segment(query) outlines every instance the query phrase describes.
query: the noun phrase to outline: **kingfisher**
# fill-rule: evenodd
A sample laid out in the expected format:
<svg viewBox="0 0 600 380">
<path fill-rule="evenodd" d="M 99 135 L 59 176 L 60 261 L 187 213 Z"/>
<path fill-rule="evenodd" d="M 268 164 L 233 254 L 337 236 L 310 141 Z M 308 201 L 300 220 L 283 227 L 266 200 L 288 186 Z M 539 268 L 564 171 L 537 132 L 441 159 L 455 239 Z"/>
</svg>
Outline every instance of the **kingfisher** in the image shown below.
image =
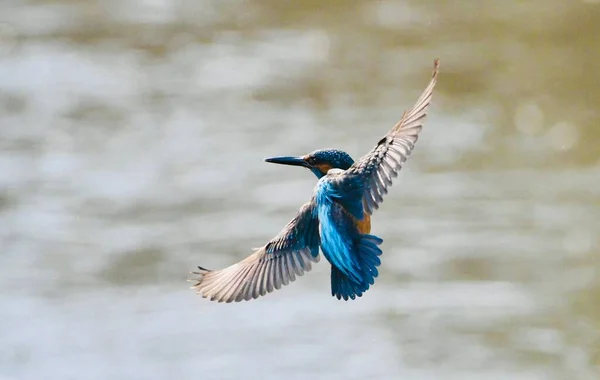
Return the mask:
<svg viewBox="0 0 600 380">
<path fill-rule="evenodd" d="M 436 58 L 430 82 L 413 107 L 407 111 L 389 132 L 379 140 L 373 149 L 357 161 L 353 160 L 349 154 L 337 149 L 321 149 L 300 157 L 285 156 L 266 158 L 267 162 L 308 168 L 318 179 L 309 201 L 300 208 L 296 215 L 279 234 L 242 261 L 220 270 L 210 270 L 199 266 L 197 271 L 192 273 L 199 276 L 192 288 L 208 300 L 227 303 L 253 300 L 272 292 L 294 281 L 312 268 L 312 264 L 320 261 L 319 250 L 331 265 L 331 294 L 339 300 L 353 300 L 361 296 L 374 284 L 381 261 L 381 238 L 371 234 L 371 216 L 378 207 L 412 151 L 424 124 L 437 80 L 440 62 Z"/>
</svg>

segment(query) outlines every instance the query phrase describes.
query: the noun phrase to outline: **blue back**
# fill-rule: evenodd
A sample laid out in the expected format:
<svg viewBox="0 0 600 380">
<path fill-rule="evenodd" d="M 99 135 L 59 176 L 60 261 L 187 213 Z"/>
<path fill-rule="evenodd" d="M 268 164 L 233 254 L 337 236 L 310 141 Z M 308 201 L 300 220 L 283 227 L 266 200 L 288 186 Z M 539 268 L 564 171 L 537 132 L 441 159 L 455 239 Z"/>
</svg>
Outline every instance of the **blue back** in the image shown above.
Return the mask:
<svg viewBox="0 0 600 380">
<path fill-rule="evenodd" d="M 352 215 L 351 209 L 359 209 L 362 215 L 362 207 L 361 198 L 356 196 L 354 191 L 344 191 L 336 187 L 335 177 L 327 176 L 319 180 L 314 193 L 314 199 L 318 216 L 321 242 L 321 248 L 326 258 L 332 265 L 331 279 L 332 293 L 335 297 L 345 299 L 359 297 L 374 283 L 374 279 L 378 276 L 377 268 L 380 264 L 379 256 L 382 252 L 378 246 L 383 241 L 376 236 L 360 233 L 356 225 L 357 218 Z"/>
</svg>

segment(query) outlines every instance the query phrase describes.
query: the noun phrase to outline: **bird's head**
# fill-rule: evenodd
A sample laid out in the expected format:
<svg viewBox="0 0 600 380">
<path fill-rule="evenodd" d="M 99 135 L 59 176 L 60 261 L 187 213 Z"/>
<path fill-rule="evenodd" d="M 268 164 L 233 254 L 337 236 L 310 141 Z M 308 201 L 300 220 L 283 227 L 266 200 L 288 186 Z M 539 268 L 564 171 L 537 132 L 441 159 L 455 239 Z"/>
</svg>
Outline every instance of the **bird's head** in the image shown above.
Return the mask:
<svg viewBox="0 0 600 380">
<path fill-rule="evenodd" d="M 311 170 L 318 178 L 325 176 L 330 169 L 334 168 L 346 170 L 354 163 L 353 159 L 345 152 L 335 149 L 320 149 L 312 152 L 306 155 L 297 157 L 289 156 L 272 157 L 264 160 L 267 162 L 288 165 L 304 167 Z"/>
</svg>

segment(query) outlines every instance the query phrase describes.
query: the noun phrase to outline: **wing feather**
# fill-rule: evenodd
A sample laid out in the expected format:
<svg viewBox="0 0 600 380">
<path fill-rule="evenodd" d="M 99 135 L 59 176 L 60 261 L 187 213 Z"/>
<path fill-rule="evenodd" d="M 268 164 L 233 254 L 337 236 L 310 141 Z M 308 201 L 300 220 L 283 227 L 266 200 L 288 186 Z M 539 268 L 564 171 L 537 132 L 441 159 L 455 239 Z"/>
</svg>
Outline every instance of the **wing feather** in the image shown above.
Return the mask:
<svg viewBox="0 0 600 380">
<path fill-rule="evenodd" d="M 318 220 L 312 203 L 304 204 L 294 219 L 281 231 L 279 235 L 245 259 L 221 270 L 208 270 L 201 267 L 194 274 L 199 275 L 193 288 L 205 298 L 219 302 L 238 302 L 257 298 L 291 283 L 298 277 L 311 270 L 311 263 L 319 261 L 319 247 Z"/>
<path fill-rule="evenodd" d="M 362 157 L 349 168 L 340 179 L 341 183 L 351 179 L 354 183 L 357 177 L 363 182 L 363 205 L 365 213 L 372 214 L 379 206 L 392 183 L 392 179 L 396 177 L 413 150 L 427 115 L 427 110 L 431 103 L 434 88 L 437 82 L 439 66 L 439 60 L 435 59 L 434 68 L 430 82 L 413 107 L 404 113 L 402 117 L 396 124 L 379 142 L 368 154 Z"/>
</svg>

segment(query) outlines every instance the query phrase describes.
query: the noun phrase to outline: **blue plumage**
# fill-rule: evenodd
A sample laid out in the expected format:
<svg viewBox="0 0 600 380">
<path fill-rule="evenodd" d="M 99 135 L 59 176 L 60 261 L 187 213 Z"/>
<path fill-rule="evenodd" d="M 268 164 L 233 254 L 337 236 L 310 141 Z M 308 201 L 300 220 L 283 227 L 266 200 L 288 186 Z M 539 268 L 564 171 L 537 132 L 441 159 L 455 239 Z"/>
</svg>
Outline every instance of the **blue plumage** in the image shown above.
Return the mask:
<svg viewBox="0 0 600 380">
<path fill-rule="evenodd" d="M 310 170 L 319 178 L 310 201 L 301 207 L 297 214 L 277 236 L 245 259 L 224 269 L 214 271 L 199 267 L 199 278 L 194 288 L 205 297 L 218 302 L 236 302 L 256 298 L 288 284 L 311 269 L 311 264 L 319 260 L 319 247 L 331 265 L 331 292 L 336 298 L 347 300 L 362 296 L 374 283 L 379 273 L 382 239 L 370 233 L 372 212 L 378 208 L 392 183 L 413 149 L 423 125 L 436 83 L 438 64 L 436 60 L 431 81 L 412 109 L 404 113 L 400 120 L 376 145 L 370 152 L 355 162 L 347 153 L 334 149 L 318 150 L 301 157 L 270 157 L 267 162 L 304 167 Z"/>
<path fill-rule="evenodd" d="M 332 294 L 338 298 L 353 299 L 362 295 L 373 283 L 378 274 L 377 268 L 380 264 L 379 256 L 382 252 L 378 246 L 383 241 L 376 236 L 360 233 L 356 224 L 356 218 L 350 210 L 358 209 L 362 219 L 362 211 L 361 194 L 352 189 L 339 188 L 337 179 L 344 171 L 331 171 L 327 176 L 320 178 L 313 194 L 313 200 L 319 221 L 319 232 L 321 239 L 321 250 L 332 266 L 331 280 Z"/>
<path fill-rule="evenodd" d="M 347 300 L 362 296 L 362 294 L 368 290 L 370 286 L 374 284 L 375 279 L 378 275 L 377 267 L 382 263 L 378 257 L 382 252 L 378 245 L 382 243 L 382 239 L 372 235 L 367 234 L 363 234 L 355 241 L 356 257 L 362 272 L 363 279 L 359 282 L 354 281 L 349 277 L 345 275 L 336 267 L 332 265 L 331 272 L 331 289 L 332 295 L 339 299 Z"/>
</svg>

